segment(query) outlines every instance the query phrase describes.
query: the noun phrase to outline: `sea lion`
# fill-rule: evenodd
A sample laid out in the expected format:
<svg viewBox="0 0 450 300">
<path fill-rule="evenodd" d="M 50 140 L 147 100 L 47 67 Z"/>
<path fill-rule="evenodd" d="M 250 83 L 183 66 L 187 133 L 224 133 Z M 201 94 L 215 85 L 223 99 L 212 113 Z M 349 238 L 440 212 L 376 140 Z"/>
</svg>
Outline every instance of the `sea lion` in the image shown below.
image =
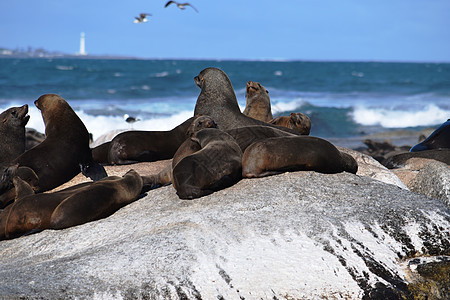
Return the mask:
<svg viewBox="0 0 450 300">
<path fill-rule="evenodd" d="M 356 174 L 357 170 L 357 164 L 354 158 L 347 154 L 339 151 L 336 147 L 326 140 L 315 137 L 305 136 L 295 136 L 293 137 L 278 137 L 266 139 L 262 141 L 251 144 L 245 151 L 242 158 L 242 177 L 250 178 L 255 177 L 261 177 L 278 174 L 288 171 L 295 171 L 306 170 L 315 171 L 323 173 L 337 173 L 345 171 Z"/>
<path fill-rule="evenodd" d="M 54 94 L 45 94 L 38 98 L 35 102 L 36 107 L 41 110 L 45 126 L 45 140 L 33 148 L 28 150 L 13 161 L 21 166 L 26 166 L 31 168 L 37 175 L 39 179 L 39 192 L 50 190 L 70 180 L 81 171 L 84 175 L 94 180 L 97 180 L 107 176 L 104 168 L 93 161 L 91 151 L 89 147 L 89 134 L 83 123 L 70 106 L 61 96 Z"/>
<path fill-rule="evenodd" d="M 208 128 L 199 131 L 190 138 L 201 146 L 201 150 L 185 157 L 176 164 L 172 171 L 172 181 L 178 196 L 182 199 L 191 199 L 201 197 L 212 193 L 216 191 L 232 185 L 241 178 L 241 164 L 242 152 L 239 146 L 230 135 L 218 129 Z"/>
<path fill-rule="evenodd" d="M 410 152 L 415 152 L 427 150 L 438 149 L 450 148 L 450 119 L 449 119 L 435 130 L 430 136 L 420 143 L 414 146 L 410 150 Z"/>
<path fill-rule="evenodd" d="M 16 195 L 16 192 L 14 188 L 13 179 L 15 176 L 19 177 L 30 185 L 34 191 L 38 191 L 39 180 L 36 174 L 31 168 L 22 166 L 20 168 L 17 164 L 5 168 L 1 171 L 0 188 L 0 209 L 5 207 L 11 203 L 14 199 Z"/>
<path fill-rule="evenodd" d="M 306 115 L 302 113 L 290 113 L 289 117 L 287 116 L 281 116 L 271 120 L 268 122 L 271 124 L 282 126 L 292 129 L 298 132 L 302 135 L 309 135 L 311 127 L 311 122 L 310 118 Z"/>
<path fill-rule="evenodd" d="M 46 229 L 62 229 L 107 217 L 122 207 L 136 200 L 140 194 L 142 187 L 142 180 L 139 174 L 133 170 L 129 170 L 123 177 L 113 176 L 107 177 L 95 182 L 85 182 L 54 193 L 44 193 L 36 194 L 28 183 L 16 176 L 14 180 L 16 195 L 15 202 L 4 209 L 0 215 L 0 240 L 14 238 L 25 234 L 37 232 Z"/>
<path fill-rule="evenodd" d="M 257 82 L 248 81 L 246 87 L 246 106 L 243 112 L 243 114 L 250 117 L 264 122 L 268 122 L 274 118 L 271 111 L 271 104 L 269 95 L 269 91 L 266 90 L 264 86 Z"/>
<path fill-rule="evenodd" d="M 82 224 L 110 216 L 112 214 L 122 207 L 137 200 L 142 190 L 143 182 L 141 177 L 135 170 L 130 170 L 123 177 L 114 176 L 110 176 L 79 189 L 74 189 L 71 196 L 64 199 L 56 208 L 51 215 L 50 224 L 50 228 L 55 229 L 62 229 Z"/>
<path fill-rule="evenodd" d="M 390 169 L 400 168 L 404 166 L 407 160 L 411 158 L 421 158 L 432 159 L 446 163 L 448 165 L 450 165 L 450 149 L 434 149 L 430 150 L 426 150 L 415 152 L 408 152 L 402 153 L 388 157 L 384 162 L 383 160 L 383 165 Z"/>
<path fill-rule="evenodd" d="M 232 136 L 240 147 L 243 153 L 247 147 L 255 142 L 261 141 L 265 139 L 274 137 L 293 136 L 297 136 L 297 135 L 275 128 L 267 126 L 254 125 L 250 126 L 236 128 L 225 131 Z"/>
<path fill-rule="evenodd" d="M 43 141 L 45 140 L 45 134 L 42 133 L 37 131 L 36 129 L 30 128 L 26 128 L 25 134 L 26 144 L 26 150 L 30 149 L 39 144 Z"/>
<path fill-rule="evenodd" d="M 8 109 L 0 114 L 0 136 L 1 140 L 0 147 L 0 165 L 4 165 L 8 164 L 15 159 L 25 151 L 25 127 L 30 117 L 28 114 L 28 105 L 26 104 L 20 107 L 13 107 Z"/>
<path fill-rule="evenodd" d="M 195 83 L 202 89 L 197 99 L 194 115 L 207 115 L 213 118 L 218 126 L 218 128 L 225 131 L 234 128 L 249 126 L 254 125 L 268 126 L 296 134 L 298 133 L 290 129 L 283 127 L 274 125 L 251 118 L 241 113 L 231 82 L 225 72 L 216 68 L 206 68 L 200 72 L 200 74 L 194 78 Z"/>
<path fill-rule="evenodd" d="M 93 149 L 93 155 L 97 162 L 101 163 L 118 164 L 128 164 L 146 161 L 148 162 L 172 158 L 178 148 L 184 141 L 187 137 L 187 130 L 191 124 L 198 116 L 190 118 L 181 124 L 169 131 L 129 131 L 123 132 L 114 137 L 109 146 L 103 144 Z M 105 158 L 105 152 L 107 152 L 107 158 Z"/>
<path fill-rule="evenodd" d="M 142 177 L 144 183 L 143 192 L 162 186 L 166 185 L 172 182 L 172 170 L 181 159 L 202 149 L 198 142 L 191 139 L 192 138 L 187 138 L 180 146 L 177 150 L 172 159 L 172 163 L 162 170 L 162 171 L 155 175 L 147 175 Z M 187 129 L 187 136 L 191 137 L 197 132 L 203 129 L 208 128 L 216 128 L 217 126 L 213 119 L 208 116 L 199 116 L 195 118 L 195 119 Z"/>
</svg>

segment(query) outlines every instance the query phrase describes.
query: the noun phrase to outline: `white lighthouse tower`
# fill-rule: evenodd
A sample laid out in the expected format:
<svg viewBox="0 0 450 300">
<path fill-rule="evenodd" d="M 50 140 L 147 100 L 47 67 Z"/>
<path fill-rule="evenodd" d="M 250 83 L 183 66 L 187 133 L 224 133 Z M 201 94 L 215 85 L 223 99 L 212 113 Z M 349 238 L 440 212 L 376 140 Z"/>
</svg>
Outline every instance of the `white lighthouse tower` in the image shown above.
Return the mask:
<svg viewBox="0 0 450 300">
<path fill-rule="evenodd" d="M 83 32 L 81 32 L 80 37 L 80 48 L 78 53 L 76 54 L 79 55 L 84 56 L 88 54 L 86 53 L 85 48 L 85 33 Z"/>
</svg>

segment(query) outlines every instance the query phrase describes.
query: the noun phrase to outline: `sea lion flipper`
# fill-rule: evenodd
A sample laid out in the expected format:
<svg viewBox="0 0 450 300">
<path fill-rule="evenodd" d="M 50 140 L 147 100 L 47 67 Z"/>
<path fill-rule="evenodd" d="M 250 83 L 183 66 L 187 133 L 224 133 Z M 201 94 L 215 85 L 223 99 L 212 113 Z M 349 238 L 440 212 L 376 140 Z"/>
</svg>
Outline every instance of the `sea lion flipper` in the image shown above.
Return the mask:
<svg viewBox="0 0 450 300">
<path fill-rule="evenodd" d="M 13 177 L 13 181 L 15 188 L 16 195 L 15 199 L 23 198 L 24 196 L 33 195 L 34 193 L 34 191 L 32 187 L 25 181 L 18 176 Z"/>
<path fill-rule="evenodd" d="M 81 162 L 80 164 L 80 168 L 83 175 L 90 178 L 94 181 L 97 181 L 108 176 L 103 166 L 98 163 L 94 161 L 90 161 L 92 162 L 82 164 Z"/>
</svg>

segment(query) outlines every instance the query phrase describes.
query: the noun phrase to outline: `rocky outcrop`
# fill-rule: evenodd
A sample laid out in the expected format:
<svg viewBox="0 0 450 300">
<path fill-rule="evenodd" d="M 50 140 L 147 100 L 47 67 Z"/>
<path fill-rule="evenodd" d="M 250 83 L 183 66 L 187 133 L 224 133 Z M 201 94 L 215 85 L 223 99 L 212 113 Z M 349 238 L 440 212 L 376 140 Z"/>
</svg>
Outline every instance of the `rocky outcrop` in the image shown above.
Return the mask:
<svg viewBox="0 0 450 300">
<path fill-rule="evenodd" d="M 358 164 L 358 168 L 357 175 L 369 177 L 380 181 L 386 183 L 390 184 L 395 185 L 403 189 L 408 189 L 406 186 L 392 171 L 388 169 L 372 157 L 368 155 L 355 150 L 350 149 L 338 146 L 337 148 L 342 152 L 346 153 L 350 155 L 355 159 Z"/>
<path fill-rule="evenodd" d="M 421 158 L 411 158 L 407 160 L 402 168 L 390 170 L 401 179 L 410 190 L 424 195 L 431 198 L 435 198 L 441 200 L 450 208 L 450 167 L 445 163 L 431 159 Z"/>
<path fill-rule="evenodd" d="M 294 172 L 263 178 L 242 180 L 232 187 L 192 201 L 180 200 L 171 186 L 150 191 L 145 197 L 121 209 L 108 218 L 59 231 L 49 230 L 12 240 L 0 242 L 0 299 L 110 299 L 368 299 L 390 299 L 438 294 L 442 298 L 448 297 L 448 260 L 450 256 L 450 211 L 442 202 L 367 177 L 345 173 L 325 175 L 314 172 Z"/>
</svg>

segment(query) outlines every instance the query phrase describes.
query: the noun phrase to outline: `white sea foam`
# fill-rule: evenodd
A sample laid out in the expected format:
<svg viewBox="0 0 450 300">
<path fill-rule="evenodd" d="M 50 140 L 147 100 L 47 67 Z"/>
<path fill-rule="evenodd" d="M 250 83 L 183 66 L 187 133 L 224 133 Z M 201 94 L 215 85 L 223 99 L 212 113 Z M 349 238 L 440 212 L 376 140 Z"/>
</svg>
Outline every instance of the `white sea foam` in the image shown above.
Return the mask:
<svg viewBox="0 0 450 300">
<path fill-rule="evenodd" d="M 125 122 L 123 116 L 90 115 L 81 110 L 75 110 L 76 114 L 80 117 L 89 132 L 93 134 L 94 140 L 102 135 L 114 130 L 125 130 L 131 128 L 137 130 L 170 130 L 183 122 L 193 116 L 193 111 L 182 111 L 166 117 L 152 118 L 145 119 L 138 115 L 134 117 L 141 119 L 141 120 L 131 125 Z M 26 126 L 28 128 L 33 128 L 40 132 L 45 133 L 45 127 L 41 113 L 36 107 L 29 105 L 29 113 L 30 119 Z M 0 108 L 1 113 L 8 108 Z"/>
<path fill-rule="evenodd" d="M 444 123 L 450 116 L 450 110 L 443 109 L 433 104 L 430 104 L 422 109 L 410 111 L 406 110 L 393 110 L 385 108 L 371 108 L 360 106 L 354 108 L 353 117 L 356 122 L 365 125 L 380 125 L 386 128 L 399 128 L 421 126 L 429 126 Z"/>
<path fill-rule="evenodd" d="M 303 104 L 303 100 L 297 99 L 295 100 L 294 100 L 286 102 L 282 101 L 278 102 L 276 101 L 272 101 L 271 107 L 272 109 L 272 113 L 284 112 L 285 111 L 290 111 L 294 110 L 299 107 Z"/>
</svg>

